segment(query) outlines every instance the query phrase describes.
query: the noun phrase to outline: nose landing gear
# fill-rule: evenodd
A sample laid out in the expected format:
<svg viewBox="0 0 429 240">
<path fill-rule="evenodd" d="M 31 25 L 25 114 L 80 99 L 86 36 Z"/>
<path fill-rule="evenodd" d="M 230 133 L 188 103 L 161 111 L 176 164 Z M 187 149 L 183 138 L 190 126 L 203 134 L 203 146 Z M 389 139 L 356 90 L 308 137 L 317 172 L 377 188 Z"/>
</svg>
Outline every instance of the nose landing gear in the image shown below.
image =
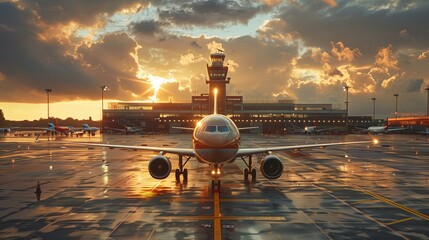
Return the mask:
<svg viewBox="0 0 429 240">
<path fill-rule="evenodd" d="M 213 169 L 211 173 L 214 178 L 211 182 L 211 186 L 213 191 L 218 190 L 220 190 L 221 184 L 221 182 L 219 178 L 221 173 L 220 168 L 222 167 L 217 164 L 215 164 Z"/>
</svg>

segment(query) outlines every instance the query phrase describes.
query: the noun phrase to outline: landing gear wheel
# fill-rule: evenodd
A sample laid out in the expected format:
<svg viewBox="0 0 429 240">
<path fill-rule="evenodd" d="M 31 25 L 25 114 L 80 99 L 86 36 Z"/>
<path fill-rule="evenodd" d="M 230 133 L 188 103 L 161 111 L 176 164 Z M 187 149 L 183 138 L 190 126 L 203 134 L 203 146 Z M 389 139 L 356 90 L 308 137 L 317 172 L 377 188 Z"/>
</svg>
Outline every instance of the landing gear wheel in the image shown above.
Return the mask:
<svg viewBox="0 0 429 240">
<path fill-rule="evenodd" d="M 183 180 L 186 181 L 188 180 L 188 170 L 185 168 L 183 171 Z"/>
<path fill-rule="evenodd" d="M 249 172 L 248 168 L 245 168 L 243 173 L 244 177 L 244 180 L 247 181 L 248 181 L 248 178 Z"/>
<path fill-rule="evenodd" d="M 214 191 L 216 190 L 220 190 L 221 184 L 221 180 L 217 180 L 217 182 L 214 180 L 211 181 L 212 190 Z"/>
<path fill-rule="evenodd" d="M 256 169 L 252 169 L 251 174 L 252 178 L 252 182 L 256 182 Z"/>
<path fill-rule="evenodd" d="M 180 170 L 178 169 L 176 169 L 175 173 L 175 177 L 176 181 L 180 181 Z"/>
<path fill-rule="evenodd" d="M 214 192 L 215 188 L 215 182 L 213 179 L 211 182 L 212 189 Z"/>
</svg>

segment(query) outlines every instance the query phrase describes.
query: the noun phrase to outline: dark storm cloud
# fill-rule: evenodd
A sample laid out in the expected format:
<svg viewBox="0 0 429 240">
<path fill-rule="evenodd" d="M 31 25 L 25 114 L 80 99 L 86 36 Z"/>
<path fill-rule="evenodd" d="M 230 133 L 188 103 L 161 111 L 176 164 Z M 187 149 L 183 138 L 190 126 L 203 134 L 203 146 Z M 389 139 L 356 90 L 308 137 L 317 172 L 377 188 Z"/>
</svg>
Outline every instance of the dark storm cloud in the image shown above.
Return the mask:
<svg viewBox="0 0 429 240">
<path fill-rule="evenodd" d="M 136 73 L 140 70 L 136 60 L 132 55 L 136 54 L 137 43 L 129 37 L 125 32 L 121 34 L 113 34 L 105 35 L 102 40 L 89 46 L 82 45 L 77 51 L 81 58 L 82 63 L 90 70 L 94 79 L 101 80 L 103 84 L 109 85 L 110 90 L 109 97 L 116 97 L 122 99 L 126 99 L 131 100 L 131 93 L 138 94 L 143 93 L 147 86 L 144 85 L 142 80 L 136 79 Z"/>
<path fill-rule="evenodd" d="M 18 9 L 14 4 L 8 3 L 0 3 L 0 46 L 0 71 L 4 75 L 4 79 L 0 83 L 0 94 L 3 100 L 21 102 L 38 102 L 45 101 L 41 97 L 45 88 L 52 88 L 57 89 L 64 88 L 63 95 L 71 94 L 84 93 L 93 85 L 88 77 L 81 69 L 80 63 L 69 57 L 63 56 L 64 50 L 62 46 L 54 42 L 49 42 L 41 41 L 38 36 L 42 30 L 34 23 L 31 12 Z M 81 90 L 77 90 L 85 85 L 88 86 Z M 71 86 L 82 85 L 77 88 Z"/>
<path fill-rule="evenodd" d="M 24 9 L 20 9 L 10 3 L 0 3 L 0 71 L 1 75 L 0 86 L 0 93 L 2 101 L 24 102 L 44 102 L 46 93 L 44 93 L 44 88 L 53 88 L 52 101 L 58 101 L 82 99 L 98 99 L 98 89 L 101 84 L 106 84 L 110 86 L 109 97 L 132 100 L 131 93 L 140 94 L 143 90 L 144 85 L 135 76 L 139 69 L 136 60 L 132 55 L 135 51 L 137 44 L 125 34 L 107 35 L 90 46 L 82 45 L 77 50 L 77 56 L 72 56 L 65 54 L 70 46 L 62 44 L 56 41 L 40 39 L 44 29 L 35 23 L 32 13 Z"/>
<path fill-rule="evenodd" d="M 179 3 L 179 5 L 173 5 L 173 7 L 163 8 L 159 8 L 158 13 L 160 18 L 167 20 L 177 25 L 200 26 L 221 27 L 228 23 L 240 23 L 245 24 L 257 14 L 266 9 L 268 7 L 260 3 L 258 5 L 251 1 L 236 1 L 214 0 L 210 0 L 206 1 L 195 1 L 184 3 Z"/>
<path fill-rule="evenodd" d="M 27 8 L 36 11 L 41 20 L 49 24 L 76 22 L 85 25 L 91 25 L 101 18 L 106 17 L 102 15 L 111 15 L 120 10 L 132 7 L 137 7 L 138 2 L 139 3 L 145 6 L 147 1 L 137 0 L 123 0 L 119 1 L 115 0 L 93 0 L 89 1 L 83 0 L 24 0 L 20 2 Z"/>
<path fill-rule="evenodd" d="M 195 40 L 191 42 L 190 45 L 197 48 L 203 48 L 198 44 L 199 43 Z"/>
<path fill-rule="evenodd" d="M 279 31 L 294 32 L 298 32 L 304 41 L 311 46 L 318 46 L 328 49 L 330 42 L 342 42 L 359 49 L 365 53 L 369 50 L 374 51 L 379 47 L 391 44 L 397 47 L 414 45 L 414 47 L 429 48 L 429 33 L 428 29 L 429 15 L 429 1 L 416 1 L 411 3 L 408 1 L 402 1 L 393 8 L 380 8 L 384 4 L 376 5 L 373 0 L 366 3 L 347 1 L 339 1 L 337 7 L 333 8 L 330 7 L 320 1 L 313 1 L 303 1 L 300 5 L 292 4 L 285 7 L 283 13 L 280 17 L 286 24 L 287 28 Z M 384 1 L 385 6 L 388 1 Z"/>
<path fill-rule="evenodd" d="M 155 34 L 162 33 L 163 31 L 162 26 L 166 24 L 164 24 L 154 20 L 147 20 L 143 21 L 137 22 L 131 24 L 130 27 L 134 34 L 140 34 L 150 36 L 154 36 Z"/>
<path fill-rule="evenodd" d="M 407 92 L 418 92 L 422 89 L 421 88 L 424 81 L 423 79 L 413 79 L 409 80 L 408 84 L 405 90 Z"/>
</svg>

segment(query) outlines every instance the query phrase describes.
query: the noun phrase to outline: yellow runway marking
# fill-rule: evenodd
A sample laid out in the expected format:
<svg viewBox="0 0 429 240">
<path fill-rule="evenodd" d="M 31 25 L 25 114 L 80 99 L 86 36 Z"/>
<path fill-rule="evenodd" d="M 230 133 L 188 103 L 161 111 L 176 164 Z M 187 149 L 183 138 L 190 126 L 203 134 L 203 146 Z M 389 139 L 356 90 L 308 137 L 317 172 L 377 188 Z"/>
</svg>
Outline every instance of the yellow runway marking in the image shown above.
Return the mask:
<svg viewBox="0 0 429 240">
<path fill-rule="evenodd" d="M 365 204 L 369 203 L 382 202 L 378 199 L 363 199 L 365 200 L 361 200 L 354 202 L 351 203 L 353 204 Z"/>
<path fill-rule="evenodd" d="M 217 217 L 211 216 L 190 216 L 186 215 L 188 216 L 161 216 L 155 217 L 155 220 L 171 221 L 172 220 L 188 220 L 192 221 L 205 220 L 211 220 L 215 219 L 224 220 L 232 220 L 253 221 L 286 221 L 286 218 L 279 216 L 222 216 L 215 218 Z"/>
<path fill-rule="evenodd" d="M 427 215 L 410 208 L 407 207 L 395 202 L 382 196 L 367 190 L 361 188 L 361 187 L 343 182 L 344 183 L 362 192 L 374 197 L 397 208 L 401 209 L 405 211 L 421 218 L 425 220 L 429 221 L 429 216 Z"/>
<path fill-rule="evenodd" d="M 186 199 L 182 198 L 173 198 L 169 199 L 162 199 L 161 202 L 212 202 L 215 200 L 213 199 L 205 199 L 195 198 L 191 199 L 187 198 Z M 220 199 L 221 202 L 269 202 L 269 199 Z"/>
<path fill-rule="evenodd" d="M 358 186 L 338 179 L 334 177 L 327 174 L 323 174 L 325 175 L 329 178 L 343 184 L 351 187 L 361 192 L 371 196 L 384 202 L 395 207 L 405 211 L 421 218 L 425 220 L 429 221 L 429 216 L 415 210 L 402 205 L 393 201 L 382 196 L 372 192 L 364 189 Z M 307 168 L 311 169 L 316 172 L 320 172 L 320 171 L 314 168 L 308 166 L 297 161 L 291 160 L 291 159 L 289 160 Z"/>
<path fill-rule="evenodd" d="M 387 225 L 392 225 L 403 222 L 411 220 L 412 220 L 414 219 L 410 217 L 408 218 L 407 218 L 395 221 L 388 223 L 385 224 Z"/>
<path fill-rule="evenodd" d="M 219 191 L 214 191 L 214 240 L 221 240 L 221 224 L 220 219 L 221 215 L 220 210 L 220 203 L 219 199 L 220 199 L 219 195 Z"/>
</svg>

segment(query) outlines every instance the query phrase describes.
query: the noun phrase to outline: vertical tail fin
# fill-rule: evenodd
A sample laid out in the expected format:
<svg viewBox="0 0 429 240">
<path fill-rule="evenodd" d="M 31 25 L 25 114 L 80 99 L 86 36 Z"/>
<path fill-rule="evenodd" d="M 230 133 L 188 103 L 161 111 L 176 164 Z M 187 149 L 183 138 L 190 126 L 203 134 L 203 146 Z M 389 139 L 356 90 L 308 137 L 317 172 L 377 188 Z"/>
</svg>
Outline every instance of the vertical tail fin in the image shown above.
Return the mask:
<svg viewBox="0 0 429 240">
<path fill-rule="evenodd" d="M 216 87 L 213 91 L 214 95 L 214 114 L 217 114 L 217 96 L 218 90 Z"/>
</svg>

